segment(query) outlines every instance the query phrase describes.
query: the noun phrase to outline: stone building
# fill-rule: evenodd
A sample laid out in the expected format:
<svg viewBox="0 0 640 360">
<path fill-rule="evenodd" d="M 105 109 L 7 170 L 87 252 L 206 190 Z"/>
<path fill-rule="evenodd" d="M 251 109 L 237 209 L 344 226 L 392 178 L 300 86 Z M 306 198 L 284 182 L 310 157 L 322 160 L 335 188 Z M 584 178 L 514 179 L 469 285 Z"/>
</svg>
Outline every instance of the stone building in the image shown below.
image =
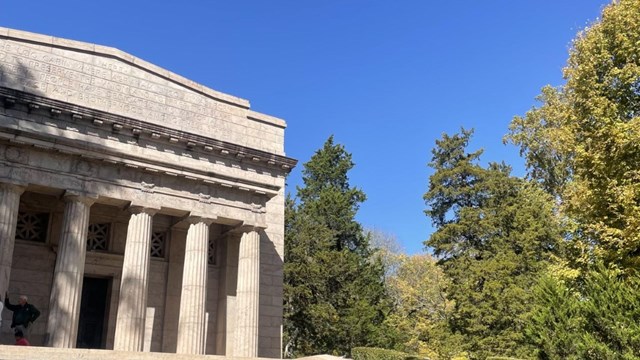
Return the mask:
<svg viewBox="0 0 640 360">
<path fill-rule="evenodd" d="M 95 348 L 136 351 L 279 358 L 281 344 L 285 177 L 297 161 L 284 156 L 285 121 L 250 110 L 249 101 L 213 90 L 113 48 L 9 29 L 0 28 L 0 295 L 8 291 L 13 304 L 22 293 L 43 312 L 30 331 L 29 337 L 33 345 L 68 348 Z M 0 344 L 12 343 L 11 312 L 4 309 Z"/>
</svg>

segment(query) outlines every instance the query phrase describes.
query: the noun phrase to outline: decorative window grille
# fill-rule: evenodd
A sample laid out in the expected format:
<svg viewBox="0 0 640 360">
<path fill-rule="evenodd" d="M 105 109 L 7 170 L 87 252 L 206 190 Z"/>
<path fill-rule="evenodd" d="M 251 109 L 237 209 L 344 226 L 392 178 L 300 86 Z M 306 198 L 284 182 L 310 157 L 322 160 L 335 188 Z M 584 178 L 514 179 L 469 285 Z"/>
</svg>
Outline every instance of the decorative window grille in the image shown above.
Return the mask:
<svg viewBox="0 0 640 360">
<path fill-rule="evenodd" d="M 88 229 L 87 240 L 87 250 L 91 251 L 100 250 L 104 251 L 108 250 L 108 243 L 110 228 L 110 223 L 104 223 L 102 224 L 90 224 Z"/>
<path fill-rule="evenodd" d="M 17 222 L 15 239 L 29 241 L 45 243 L 46 241 L 49 219 L 49 213 L 19 212 Z"/>
<path fill-rule="evenodd" d="M 152 234 L 150 250 L 150 256 L 158 258 L 164 258 L 165 256 L 166 232 L 153 232 Z"/>
<path fill-rule="evenodd" d="M 214 239 L 210 236 L 208 242 L 208 264 L 211 265 L 215 265 L 216 263 L 216 240 Z"/>
</svg>

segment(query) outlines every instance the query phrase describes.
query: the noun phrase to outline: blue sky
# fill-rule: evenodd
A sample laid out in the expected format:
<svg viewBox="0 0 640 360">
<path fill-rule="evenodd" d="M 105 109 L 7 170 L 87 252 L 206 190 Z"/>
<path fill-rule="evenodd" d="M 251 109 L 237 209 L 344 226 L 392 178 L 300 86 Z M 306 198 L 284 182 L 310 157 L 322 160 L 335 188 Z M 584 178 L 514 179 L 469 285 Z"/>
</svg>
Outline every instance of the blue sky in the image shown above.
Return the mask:
<svg viewBox="0 0 640 360">
<path fill-rule="evenodd" d="M 525 113 L 535 103 L 534 99 L 544 84 L 562 85 L 561 69 L 565 64 L 571 39 L 591 21 L 596 20 L 607 0 L 592 0 L 378 1 L 349 0 L 295 1 L 145 1 L 16 1 L 2 0 L 0 12 L 0 26 L 41 33 L 116 47 L 209 87 L 250 100 L 254 110 L 283 118 L 288 122 L 285 147 L 287 155 L 300 161 L 288 179 L 288 192 L 301 184 L 301 167 L 331 134 L 352 153 L 356 165 L 350 175 L 351 184 L 363 189 L 368 197 L 357 217 L 364 226 L 395 234 L 407 253 L 418 253 L 433 230 L 424 214 L 423 194 L 428 187 L 430 150 L 443 132 L 454 133 L 462 126 L 476 130 L 471 149 L 484 148 L 483 162 L 503 160 L 512 165 L 517 176 L 525 173 L 516 148 L 501 144 L 512 116 Z"/>
</svg>

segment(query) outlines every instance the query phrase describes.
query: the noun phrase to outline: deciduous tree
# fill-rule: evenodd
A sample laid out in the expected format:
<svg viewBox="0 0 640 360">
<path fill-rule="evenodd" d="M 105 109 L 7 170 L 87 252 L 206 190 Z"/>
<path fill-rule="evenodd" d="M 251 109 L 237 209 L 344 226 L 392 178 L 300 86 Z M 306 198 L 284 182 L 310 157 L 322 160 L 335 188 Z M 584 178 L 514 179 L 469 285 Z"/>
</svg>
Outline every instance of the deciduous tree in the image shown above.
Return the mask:
<svg viewBox="0 0 640 360">
<path fill-rule="evenodd" d="M 387 283 L 391 297 L 394 303 L 394 312 L 387 317 L 386 324 L 394 332 L 396 349 L 404 352 L 426 356 L 431 359 L 448 359 L 461 352 L 460 340 L 448 331 L 448 319 L 453 307 L 451 301 L 447 299 L 445 292 L 447 281 L 446 277 L 432 256 L 427 254 L 408 255 L 402 254 L 396 254 L 396 270 L 388 276 Z"/>
<path fill-rule="evenodd" d="M 571 48 L 568 63 L 564 70 L 565 84 L 557 88 L 546 86 L 538 99 L 542 103 L 522 117 L 515 117 L 510 126 L 510 132 L 506 139 L 520 146 L 521 152 L 526 158 L 530 176 L 541 183 L 547 191 L 556 196 L 562 213 L 566 217 L 570 238 L 574 243 L 574 263 L 579 267 L 587 267 L 595 258 L 634 272 L 640 264 L 640 0 L 617 0 L 604 9 L 601 19 L 579 33 Z"/>
</svg>

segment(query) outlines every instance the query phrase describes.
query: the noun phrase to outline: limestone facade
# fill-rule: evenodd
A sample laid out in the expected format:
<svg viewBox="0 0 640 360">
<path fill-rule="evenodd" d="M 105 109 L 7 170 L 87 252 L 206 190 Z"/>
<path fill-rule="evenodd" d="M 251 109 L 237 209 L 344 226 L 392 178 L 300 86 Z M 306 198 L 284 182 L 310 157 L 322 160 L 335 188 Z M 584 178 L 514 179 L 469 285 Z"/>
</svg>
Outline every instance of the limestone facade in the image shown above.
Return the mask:
<svg viewBox="0 0 640 360">
<path fill-rule="evenodd" d="M 0 295 L 8 291 L 12 303 L 23 293 L 43 313 L 30 330 L 29 339 L 33 345 L 68 348 L 82 347 L 133 351 L 279 358 L 281 346 L 285 176 L 297 162 L 284 154 L 285 121 L 252 111 L 247 100 L 217 92 L 116 49 L 0 27 Z M 11 311 L 3 311 L 0 344 L 12 344 Z"/>
</svg>

